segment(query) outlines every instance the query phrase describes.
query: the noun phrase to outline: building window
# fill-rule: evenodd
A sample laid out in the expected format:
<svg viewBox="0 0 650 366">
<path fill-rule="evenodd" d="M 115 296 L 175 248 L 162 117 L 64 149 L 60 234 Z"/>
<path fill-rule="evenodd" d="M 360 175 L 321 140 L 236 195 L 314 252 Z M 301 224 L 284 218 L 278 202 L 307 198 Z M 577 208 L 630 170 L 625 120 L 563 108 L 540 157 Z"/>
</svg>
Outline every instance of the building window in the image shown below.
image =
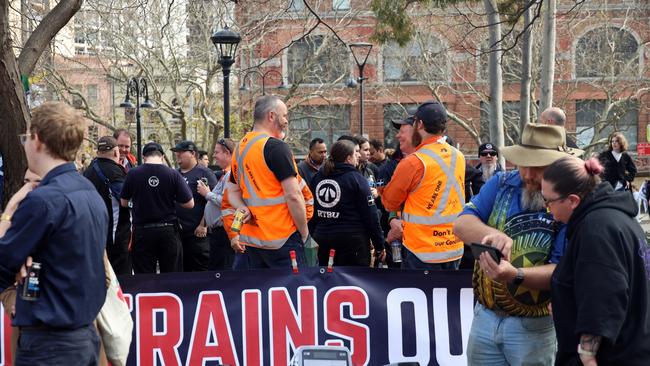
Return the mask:
<svg viewBox="0 0 650 366">
<path fill-rule="evenodd" d="M 75 52 L 76 55 L 95 55 L 99 52 L 110 48 L 111 40 L 110 32 L 106 28 L 111 26 L 107 24 L 103 24 L 99 14 L 91 11 L 82 11 L 75 14 L 73 32 L 74 32 Z"/>
<path fill-rule="evenodd" d="M 505 145 L 508 146 L 518 143 L 520 139 L 519 126 L 519 119 L 520 101 L 507 101 L 502 103 L 504 125 Z M 481 102 L 480 105 L 480 136 L 482 143 L 491 142 L 489 126 L 489 119 L 490 107 L 489 103 Z"/>
<path fill-rule="evenodd" d="M 304 1 L 302 0 L 289 0 L 290 4 L 289 5 L 289 11 L 300 11 L 304 10 L 305 6 Z"/>
<path fill-rule="evenodd" d="M 349 66 L 349 53 L 345 45 L 333 37 L 327 37 L 320 35 L 308 36 L 302 39 L 290 46 L 287 56 L 288 66 L 288 82 L 291 84 L 319 84 L 332 83 L 343 80 L 349 73 L 349 67 L 341 67 L 342 63 Z"/>
<path fill-rule="evenodd" d="M 86 99 L 90 108 L 97 108 L 98 104 L 98 88 L 96 84 L 90 84 L 86 86 Z"/>
<path fill-rule="evenodd" d="M 326 143 L 328 147 L 342 135 L 350 134 L 350 109 L 349 105 L 324 105 L 320 106 L 298 106 L 289 111 L 290 131 L 287 142 L 291 147 L 295 154 L 300 155 L 307 154 L 309 143 L 312 139 L 318 137 L 323 139 Z"/>
<path fill-rule="evenodd" d="M 416 34 L 413 40 L 403 47 L 394 42 L 389 42 L 383 49 L 383 77 L 384 81 L 392 82 L 399 81 L 425 81 L 430 80 L 441 81 L 445 81 L 449 79 L 449 75 L 447 53 L 441 41 L 434 36 L 430 35 Z"/>
<path fill-rule="evenodd" d="M 333 0 L 333 10 L 349 10 L 351 7 L 351 1 L 349 0 Z"/>
<path fill-rule="evenodd" d="M 605 118 L 606 110 L 606 101 L 602 100 L 581 100 L 576 102 L 576 135 L 577 145 L 582 148 L 586 147 L 601 140 L 606 143 L 607 138 L 615 131 L 619 131 L 623 133 L 628 141 L 629 145 L 628 150 L 632 151 L 636 149 L 638 134 L 638 122 L 639 106 L 637 102 L 633 101 L 628 101 L 620 103 L 613 107 Z"/>
<path fill-rule="evenodd" d="M 384 118 L 384 146 L 387 148 L 396 148 L 398 144 L 396 137 L 398 130 L 394 128 L 392 122 L 396 120 L 400 120 L 406 117 L 410 113 L 414 113 L 417 107 L 417 104 L 385 104 L 383 114 Z"/>
<path fill-rule="evenodd" d="M 638 50 L 639 46 L 634 36 L 629 32 L 621 28 L 609 27 L 602 27 L 590 31 L 586 33 L 578 40 L 575 51 L 575 57 L 576 77 L 608 77 L 631 76 L 638 76 L 639 72 L 639 54 Z"/>
</svg>

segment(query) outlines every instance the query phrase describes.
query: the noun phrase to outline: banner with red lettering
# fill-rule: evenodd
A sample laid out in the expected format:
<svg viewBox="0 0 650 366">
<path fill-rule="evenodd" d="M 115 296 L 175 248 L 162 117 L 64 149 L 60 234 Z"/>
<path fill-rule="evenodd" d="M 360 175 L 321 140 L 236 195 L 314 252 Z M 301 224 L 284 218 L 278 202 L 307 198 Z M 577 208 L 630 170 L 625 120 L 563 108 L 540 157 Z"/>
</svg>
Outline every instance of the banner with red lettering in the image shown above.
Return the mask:
<svg viewBox="0 0 650 366">
<path fill-rule="evenodd" d="M 128 365 L 188 365 L 287 366 L 295 348 L 303 345 L 345 345 L 351 352 L 353 365 L 382 365 L 390 363 L 416 361 L 423 365 L 467 365 L 465 352 L 473 313 L 473 297 L 470 272 L 378 270 L 366 268 L 335 268 L 331 274 L 320 268 L 303 268 L 298 275 L 284 270 L 258 270 L 127 276 L 120 278 L 121 286 L 129 303 L 135 325 Z M 6 365 L 11 356 L 8 352 L 10 327 L 6 316 L 2 325 L 2 364 Z"/>
</svg>

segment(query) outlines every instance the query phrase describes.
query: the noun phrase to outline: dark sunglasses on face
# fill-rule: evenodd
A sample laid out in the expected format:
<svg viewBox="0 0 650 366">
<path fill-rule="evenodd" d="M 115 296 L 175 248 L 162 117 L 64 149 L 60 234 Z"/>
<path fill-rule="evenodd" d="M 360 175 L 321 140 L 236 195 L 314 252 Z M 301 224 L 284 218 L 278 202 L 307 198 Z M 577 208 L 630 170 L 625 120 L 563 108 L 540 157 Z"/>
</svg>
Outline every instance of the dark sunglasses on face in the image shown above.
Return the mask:
<svg viewBox="0 0 650 366">
<path fill-rule="evenodd" d="M 495 157 L 493 156 L 497 156 L 497 153 L 495 152 L 484 152 L 480 154 L 480 156 L 485 157 L 490 156 Z"/>
<path fill-rule="evenodd" d="M 228 146 L 227 145 L 225 140 L 223 139 L 221 139 L 217 141 L 218 144 L 222 146 L 227 150 L 228 150 L 228 152 L 232 154 L 232 152 Z"/>
</svg>

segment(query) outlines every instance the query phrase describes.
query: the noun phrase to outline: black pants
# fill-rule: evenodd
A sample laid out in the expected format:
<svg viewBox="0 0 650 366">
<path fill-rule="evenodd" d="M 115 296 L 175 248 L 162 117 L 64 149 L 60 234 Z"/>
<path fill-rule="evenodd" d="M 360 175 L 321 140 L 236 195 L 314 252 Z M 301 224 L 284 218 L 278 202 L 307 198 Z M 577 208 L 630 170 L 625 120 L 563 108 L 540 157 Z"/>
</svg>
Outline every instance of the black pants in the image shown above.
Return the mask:
<svg viewBox="0 0 650 366">
<path fill-rule="evenodd" d="M 135 274 L 146 273 L 156 273 L 156 264 L 158 261 L 161 273 L 170 272 L 183 272 L 183 252 L 182 245 L 178 231 L 174 226 L 150 228 L 136 227 L 134 233 L 134 243 L 132 251 L 133 269 Z"/>
<path fill-rule="evenodd" d="M 230 245 L 230 241 L 224 228 L 222 227 L 215 227 L 209 235 L 210 243 L 210 259 L 209 270 L 213 271 L 220 270 L 232 270 L 235 255 L 234 251 Z"/>
<path fill-rule="evenodd" d="M 21 329 L 17 350 L 15 357 L 15 365 L 19 366 L 58 365 L 68 365 L 91 366 L 98 365 L 100 340 L 93 324 L 74 330 L 33 330 Z"/>
<path fill-rule="evenodd" d="M 116 236 L 115 241 L 112 245 L 108 245 L 106 248 L 108 258 L 114 271 L 116 275 L 130 275 L 132 272 L 132 268 L 130 254 L 128 250 L 128 246 L 130 238 L 130 234 L 128 236 L 120 238 Z"/>
<path fill-rule="evenodd" d="M 210 263 L 210 237 L 199 238 L 192 234 L 182 237 L 183 257 L 183 266 L 184 272 L 190 272 L 207 271 Z"/>
<path fill-rule="evenodd" d="M 363 266 L 368 267 L 370 264 L 370 241 L 368 237 L 365 233 L 330 233 L 323 235 L 317 232 L 314 237 L 319 246 L 318 251 L 319 266 L 327 266 L 328 262 L 330 249 L 335 249 L 334 265 L 343 266 Z"/>
</svg>

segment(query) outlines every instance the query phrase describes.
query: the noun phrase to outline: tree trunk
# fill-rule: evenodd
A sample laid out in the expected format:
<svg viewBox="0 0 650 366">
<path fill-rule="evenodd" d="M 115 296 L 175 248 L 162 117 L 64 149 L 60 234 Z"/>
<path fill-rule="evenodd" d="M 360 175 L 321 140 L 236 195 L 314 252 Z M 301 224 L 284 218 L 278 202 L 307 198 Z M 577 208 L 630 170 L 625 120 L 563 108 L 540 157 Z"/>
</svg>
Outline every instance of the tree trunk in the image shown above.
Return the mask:
<svg viewBox="0 0 650 366">
<path fill-rule="evenodd" d="M 553 105 L 553 89 L 554 77 L 555 55 L 556 29 L 556 0 L 544 0 L 547 6 L 545 10 L 543 37 L 543 44 L 541 53 L 542 57 L 541 86 L 540 105 L 540 111 L 543 111 Z"/>
<path fill-rule="evenodd" d="M 4 183 L 3 206 L 14 193 L 22 186 L 22 182 L 27 163 L 26 158 L 17 134 L 25 132 L 29 116 L 21 81 L 20 74 L 29 76 L 34 69 L 39 58 L 55 36 L 70 20 L 81 7 L 83 0 L 60 0 L 57 4 L 42 20 L 26 42 L 16 64 L 9 26 L 9 5 L 7 0 L 1 0 L 0 5 L 0 72 L 0 126 L 0 152 L 3 158 L 4 166 Z"/>
<path fill-rule="evenodd" d="M 26 132 L 26 123 L 28 116 L 24 95 L 12 46 L 8 21 L 8 11 L 9 5 L 7 1 L 0 1 L 0 46 L 1 50 L 0 63 L 0 103 L 0 137 L 0 153 L 3 159 L 4 187 L 2 207 L 4 207 L 9 199 L 22 185 L 23 177 L 27 164 L 25 155 L 17 134 Z"/>
<path fill-rule="evenodd" d="M 520 90 L 520 103 L 519 126 L 520 136 L 523 131 L 524 127 L 530 120 L 531 90 L 532 75 L 531 75 L 533 55 L 533 39 L 531 19 L 532 17 L 532 8 L 529 6 L 524 13 L 524 27 L 525 31 L 522 38 L 522 68 Z M 525 6 L 531 5 L 529 1 Z"/>
<path fill-rule="evenodd" d="M 490 138 L 492 143 L 499 147 L 504 147 L 504 131 L 502 103 L 502 66 L 501 62 L 502 58 L 501 44 L 499 42 L 501 38 L 501 32 L 500 17 L 497 11 L 496 0 L 484 0 L 484 4 L 488 20 L 489 40 L 490 47 L 489 54 L 489 81 L 490 103 L 489 124 Z M 500 155 L 499 162 L 504 166 L 504 158 Z"/>
</svg>

